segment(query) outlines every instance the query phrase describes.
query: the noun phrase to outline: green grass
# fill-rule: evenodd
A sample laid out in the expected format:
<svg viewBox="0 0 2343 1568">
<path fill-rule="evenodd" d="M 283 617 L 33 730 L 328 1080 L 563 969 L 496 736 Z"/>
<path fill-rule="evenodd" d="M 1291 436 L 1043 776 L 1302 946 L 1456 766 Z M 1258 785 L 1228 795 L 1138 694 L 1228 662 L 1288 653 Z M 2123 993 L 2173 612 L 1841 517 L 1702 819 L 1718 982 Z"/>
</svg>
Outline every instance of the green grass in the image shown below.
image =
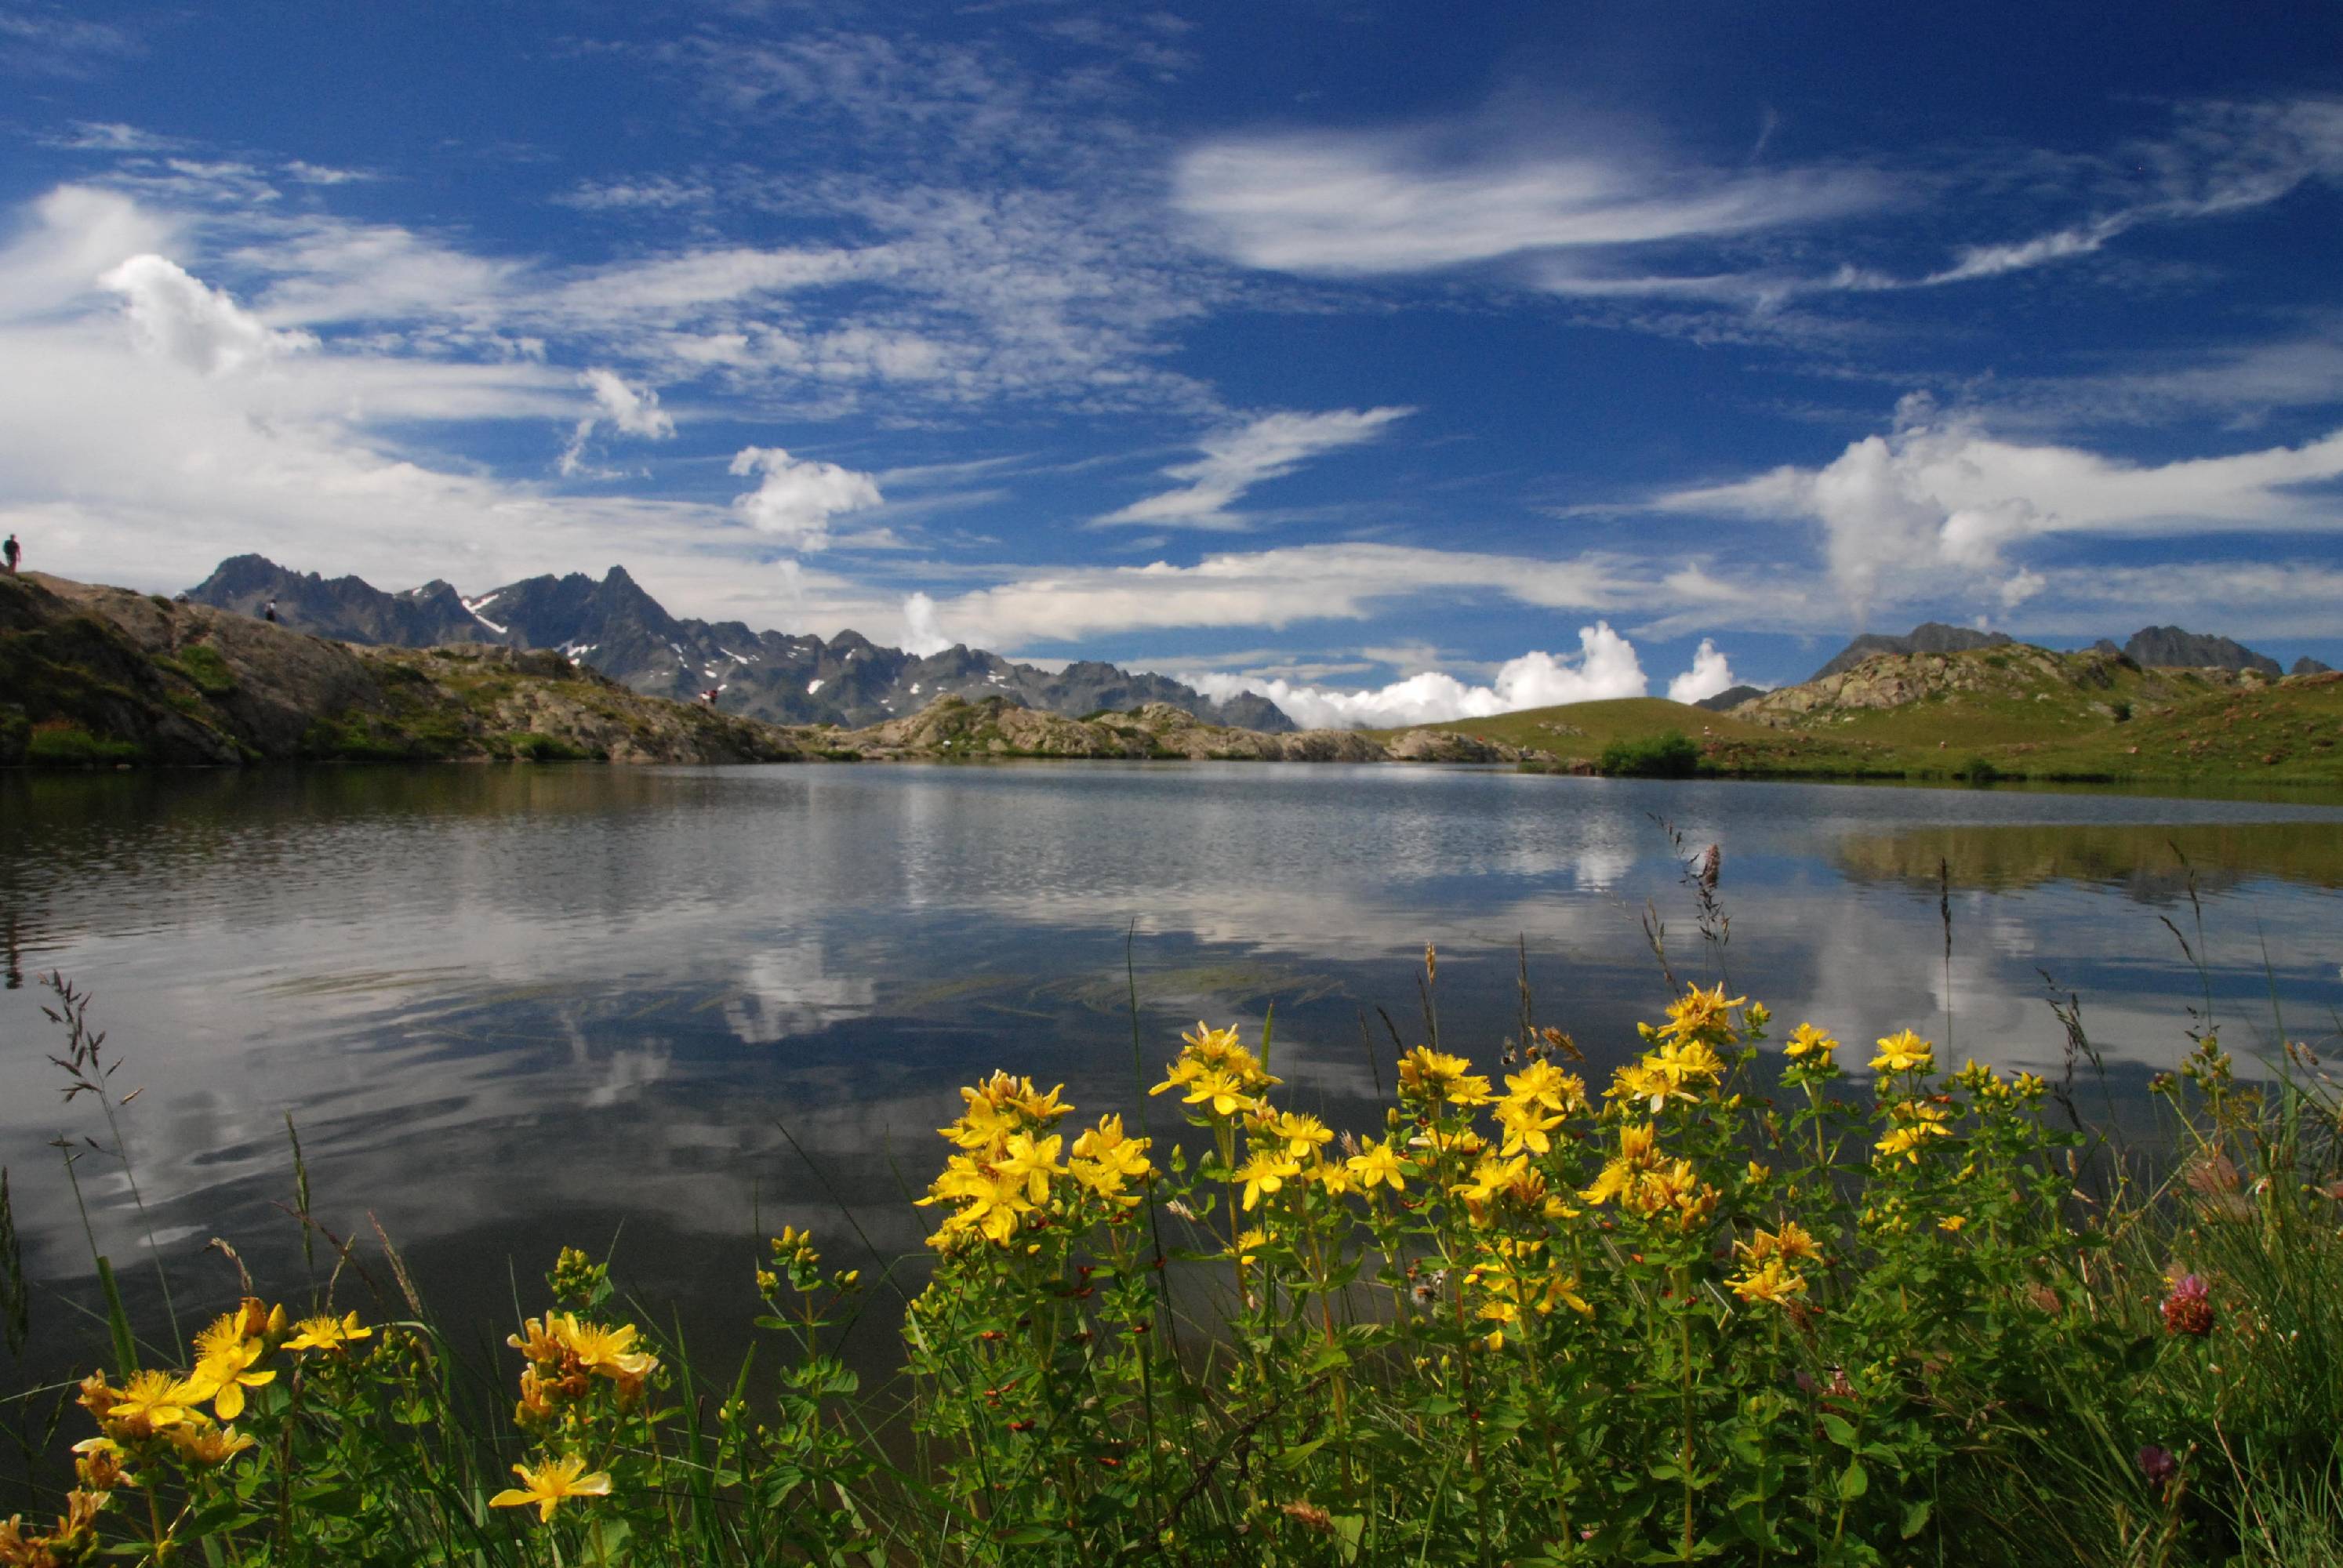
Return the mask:
<svg viewBox="0 0 2343 1568">
<path fill-rule="evenodd" d="M 144 759 L 144 750 L 133 741 L 96 736 L 77 725 L 57 719 L 33 726 L 26 744 L 25 761 L 35 766 L 109 766 L 121 763 L 135 763 Z"/>
<path fill-rule="evenodd" d="M 236 682 L 233 672 L 216 648 L 206 643 L 194 643 L 181 648 L 175 658 L 157 662 L 183 676 L 207 698 L 221 698 L 229 695 L 236 689 Z"/>
<path fill-rule="evenodd" d="M 2114 669 L 2100 685 L 2042 677 L 2033 661 L 2006 657 L 1999 668 L 1976 656 L 1998 683 L 1993 690 L 1941 691 L 1901 706 L 1813 714 L 1776 728 L 1650 698 L 1589 702 L 1414 727 L 1460 732 L 1598 765 L 1608 747 L 1652 743 L 1674 730 L 1698 743 L 1704 773 L 1756 777 L 1877 777 L 1923 779 L 2166 780 L 2343 785 L 2343 680 L 2289 681 L 2255 689 L 2221 686 L 2190 671 Z"/>
</svg>

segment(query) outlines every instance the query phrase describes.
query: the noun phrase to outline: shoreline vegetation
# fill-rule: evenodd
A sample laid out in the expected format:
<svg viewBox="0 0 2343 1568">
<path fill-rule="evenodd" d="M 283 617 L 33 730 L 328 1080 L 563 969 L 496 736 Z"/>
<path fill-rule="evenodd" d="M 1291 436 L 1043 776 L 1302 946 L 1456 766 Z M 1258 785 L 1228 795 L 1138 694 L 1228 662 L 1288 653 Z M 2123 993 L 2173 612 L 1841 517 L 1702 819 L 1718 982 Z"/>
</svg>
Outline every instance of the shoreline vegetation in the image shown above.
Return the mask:
<svg viewBox="0 0 2343 1568">
<path fill-rule="evenodd" d="M 2070 1001 L 2063 1081 L 1953 1064 L 1908 1028 L 1861 1049 L 1807 1020 L 1788 1027 L 1718 980 L 1669 982 L 1674 1000 L 1604 1083 L 1568 1032 L 1536 1022 L 1525 975 L 1518 1025 L 1484 1072 L 1441 1040 L 1437 953 L 1424 950 L 1423 1030 L 1378 1061 L 1382 1124 L 1340 1131 L 1283 1103 L 1273 1036 L 1199 1022 L 1172 1050 L 1133 1037 L 1132 1099 L 1097 1117 L 1005 1070 L 962 1090 L 920 1203 L 935 1227 L 920 1257 L 881 1258 L 851 1220 L 824 1238 L 790 1229 L 743 1255 L 739 1293 L 761 1342 L 738 1367 L 697 1363 L 681 1340 L 625 1320 L 605 1261 L 564 1247 L 490 1365 L 432 1321 L 391 1240 L 338 1241 L 315 1221 L 296 1141 L 296 1216 L 333 1271 L 301 1302 L 254 1282 L 200 1333 L 134 1332 L 104 1257 L 109 1363 L 17 1416 L 36 1512 L 0 1523 L 0 1563 L 538 1564 L 1576 1564 L 1647 1563 L 2304 1565 L 2343 1563 L 2343 1201 L 2336 1086 L 2309 1046 L 2288 1043 L 2266 1086 L 2241 1081 L 2209 1013 L 2194 1013 L 2180 1069 L 2153 1082 L 2172 1138 L 2167 1177 L 2145 1179 L 2076 1111 L 2074 1066 L 2100 1060 Z M 129 1165 L 87 998 L 51 978 L 71 1092 L 97 1101 L 107 1138 L 75 1158 Z M 900 1299 L 902 1377 L 870 1393 L 838 1352 L 851 1322 L 886 1294 Z M 1701 887 L 1702 931 L 1721 963 L 1723 915 Z M 11 1343 L 23 1343 L 22 1262 L 9 1269 Z"/>
<path fill-rule="evenodd" d="M 1947 653 L 1882 653 L 1801 686 L 1762 694 L 1720 714 L 1654 698 L 1613 699 L 1392 729 L 1272 733 L 1208 724 L 1167 703 L 1074 718 L 1027 709 L 1007 699 L 941 698 L 920 712 L 861 729 L 769 723 L 634 692 L 559 653 L 475 643 L 421 649 L 336 642 L 210 607 L 35 575 L 0 579 L 0 765 L 64 768 L 418 760 L 679 762 L 1055 759 L 1090 759 L 1509 764 L 1527 772 L 1745 779 L 2343 787 L 2343 673 L 2267 678 L 2221 669 L 2145 668 L 2112 649 L 2062 654 L 2014 643 Z"/>
</svg>

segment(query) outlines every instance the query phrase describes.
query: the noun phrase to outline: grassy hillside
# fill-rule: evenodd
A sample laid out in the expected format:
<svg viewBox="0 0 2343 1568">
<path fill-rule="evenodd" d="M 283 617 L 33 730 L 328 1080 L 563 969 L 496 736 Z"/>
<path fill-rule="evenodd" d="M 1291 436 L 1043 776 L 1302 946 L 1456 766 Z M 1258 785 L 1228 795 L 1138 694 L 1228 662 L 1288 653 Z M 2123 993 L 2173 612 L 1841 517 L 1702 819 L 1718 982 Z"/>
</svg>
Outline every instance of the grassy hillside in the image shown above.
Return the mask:
<svg viewBox="0 0 2343 1568">
<path fill-rule="evenodd" d="M 0 763 L 46 766 L 236 763 L 248 761 L 599 758 L 635 761 L 782 760 L 801 754 L 789 732 L 702 708 L 639 696 L 558 655 L 471 646 L 437 649 L 355 648 L 212 608 L 30 574 L 0 578 Z"/>
<path fill-rule="evenodd" d="M 2227 781 L 2343 785 L 2343 675 L 2301 676 L 2269 684 L 2217 670 L 2146 669 L 2102 654 L 2059 654 L 2019 645 L 1950 655 L 1886 656 L 1826 679 L 1775 692 L 1723 716 L 1654 698 L 1583 703 L 1415 728 L 1463 733 L 1546 751 L 1560 764 L 1596 762 L 1609 745 L 1681 732 L 1700 746 L 1703 771 L 1735 776 L 1770 776 Z"/>
</svg>

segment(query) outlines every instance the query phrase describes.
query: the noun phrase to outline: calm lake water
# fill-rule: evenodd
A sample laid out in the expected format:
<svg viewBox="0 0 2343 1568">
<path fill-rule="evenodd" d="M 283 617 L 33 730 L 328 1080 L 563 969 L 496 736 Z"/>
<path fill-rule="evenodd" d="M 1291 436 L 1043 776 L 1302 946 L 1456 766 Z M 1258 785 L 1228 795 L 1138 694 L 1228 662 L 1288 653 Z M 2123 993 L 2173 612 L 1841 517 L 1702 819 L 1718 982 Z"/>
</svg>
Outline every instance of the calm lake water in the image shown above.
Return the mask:
<svg viewBox="0 0 2343 1568">
<path fill-rule="evenodd" d="M 1150 1080 L 1195 1019 L 1257 1026 L 1275 1005 L 1275 1063 L 1295 1103 L 1363 1126 L 1393 1052 L 1378 1006 L 1415 1042 L 1421 950 L 1435 941 L 1443 1037 L 1490 1064 L 1518 1016 L 1516 940 L 1525 942 L 1539 1021 L 1571 1029 L 1599 1067 L 1615 1062 L 1668 992 L 1642 927 L 1648 900 L 1682 974 L 1713 972 L 1669 839 L 1723 846 L 1726 976 L 1790 1023 L 1808 1017 L 1855 1042 L 1907 1025 L 1994 1063 L 2055 1071 L 2062 1053 L 2043 972 L 2081 999 L 2118 1117 L 2144 1115 L 2141 1081 L 2177 1057 L 2207 999 L 2239 1055 L 2288 1036 L 2331 1045 L 2343 996 L 2343 809 L 2330 798 L 2265 801 L 2096 794 L 1570 779 L 1462 769 L 1093 764 L 671 769 L 504 767 L 0 778 L 0 899 L 11 989 L 0 992 L 0 1143 L 37 1299 L 35 1362 L 83 1353 L 89 1254 L 52 1139 L 106 1132 L 89 1102 L 64 1103 L 37 975 L 56 969 L 92 990 L 129 1105 L 123 1121 L 183 1306 L 232 1296 L 233 1271 L 204 1244 L 225 1236 L 267 1278 L 299 1277 L 286 1114 L 299 1127 L 319 1220 L 346 1236 L 380 1221 L 443 1312 L 508 1317 L 563 1241 L 617 1246 L 625 1277 L 691 1322 L 744 1318 L 754 1238 L 789 1221 L 838 1237 L 843 1200 L 882 1250 L 910 1248 L 928 1227 L 902 1201 L 931 1175 L 957 1086 L 998 1065 L 1058 1082 L 1087 1111 L 1135 1101 L 1126 940 Z M 79 1166 L 93 1226 L 134 1289 L 149 1290 L 146 1249 L 119 1166 L 93 1153 Z M 1939 869 L 1949 879 L 1953 954 L 1946 960 Z M 2207 960 L 2200 977 L 2167 919 Z"/>
</svg>

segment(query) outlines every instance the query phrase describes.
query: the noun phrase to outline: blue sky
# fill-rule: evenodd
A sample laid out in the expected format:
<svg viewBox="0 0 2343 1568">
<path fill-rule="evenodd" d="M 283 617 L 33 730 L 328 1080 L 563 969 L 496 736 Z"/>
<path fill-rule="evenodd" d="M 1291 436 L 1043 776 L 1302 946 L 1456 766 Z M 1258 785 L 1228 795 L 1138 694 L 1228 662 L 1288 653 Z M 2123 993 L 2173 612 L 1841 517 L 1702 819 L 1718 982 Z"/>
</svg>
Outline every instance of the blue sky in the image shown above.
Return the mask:
<svg viewBox="0 0 2343 1568">
<path fill-rule="evenodd" d="M 1961 7 L 1318 4 L 1116 7 L 1051 4 L 142 5 L 0 4 L 0 517 L 42 568 L 173 590 L 241 550 L 398 588 L 440 576 L 474 593 L 524 574 L 624 565 L 679 612 L 932 647 L 959 640 L 1044 659 L 1092 656 L 1266 689 L 1306 719 L 1365 721 L 1803 676 L 1850 633 L 1946 618 L 2067 645 L 2170 621 L 2343 664 L 2343 12 L 2318 6 Z"/>
</svg>

